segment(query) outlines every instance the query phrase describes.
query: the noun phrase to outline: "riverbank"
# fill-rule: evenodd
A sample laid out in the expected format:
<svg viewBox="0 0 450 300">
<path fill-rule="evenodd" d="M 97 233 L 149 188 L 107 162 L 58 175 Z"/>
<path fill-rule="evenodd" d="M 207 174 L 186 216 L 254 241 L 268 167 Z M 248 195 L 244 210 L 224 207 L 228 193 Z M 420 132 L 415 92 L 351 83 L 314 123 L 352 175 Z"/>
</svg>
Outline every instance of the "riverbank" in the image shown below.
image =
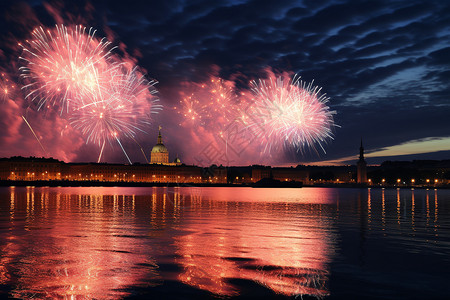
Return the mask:
<svg viewBox="0 0 450 300">
<path fill-rule="evenodd" d="M 171 187 L 194 186 L 198 187 L 207 186 L 222 187 L 245 186 L 249 185 L 239 184 L 211 183 L 178 183 L 156 182 L 117 182 L 95 181 L 77 181 L 55 180 L 48 181 L 46 180 L 26 181 L 7 180 L 0 180 L 0 186 L 36 186 L 41 187 L 45 186 L 54 187 L 90 187 L 94 186 L 97 187 L 101 186 L 106 187 L 116 187 L 114 186 L 123 187 Z"/>
<path fill-rule="evenodd" d="M 0 186 L 31 186 L 42 187 L 46 186 L 53 187 L 90 187 L 94 186 L 97 187 L 128 187 L 262 187 L 260 186 L 254 186 L 253 184 L 245 183 L 240 183 L 236 184 L 232 183 L 181 183 L 147 182 L 112 182 L 90 181 L 77 181 L 55 180 L 48 181 L 44 180 L 28 181 L 6 180 L 0 180 Z M 449 189 L 450 185 L 430 186 L 381 186 L 369 185 L 350 183 L 340 183 L 338 184 L 316 184 L 314 185 L 308 184 L 288 186 L 268 186 L 266 187 L 281 188 L 319 187 L 328 188 L 372 188 L 377 189 L 382 188 L 395 189 L 399 188 L 404 189 L 409 189 L 413 188 L 418 189 Z"/>
</svg>

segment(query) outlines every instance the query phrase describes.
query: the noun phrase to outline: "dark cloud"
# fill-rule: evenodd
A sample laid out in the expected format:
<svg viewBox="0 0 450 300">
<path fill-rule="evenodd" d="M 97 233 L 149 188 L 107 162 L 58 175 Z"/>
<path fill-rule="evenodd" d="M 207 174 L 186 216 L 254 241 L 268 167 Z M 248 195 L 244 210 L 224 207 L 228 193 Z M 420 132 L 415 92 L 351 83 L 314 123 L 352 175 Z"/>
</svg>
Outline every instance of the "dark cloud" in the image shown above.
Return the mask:
<svg viewBox="0 0 450 300">
<path fill-rule="evenodd" d="M 352 2 L 341 4 L 333 4 L 325 7 L 308 17 L 302 18 L 293 24 L 293 28 L 303 33 L 311 33 L 320 32 L 324 33 L 337 28 L 351 24 L 360 22 L 366 19 L 368 14 L 372 14 L 383 9 L 383 4 L 379 1 L 350 1 Z"/>
<path fill-rule="evenodd" d="M 447 48 L 443 48 L 436 51 L 431 52 L 429 55 L 430 60 L 430 64 L 437 65 L 444 65 L 448 64 L 450 55 L 450 47 L 445 47 Z"/>
</svg>

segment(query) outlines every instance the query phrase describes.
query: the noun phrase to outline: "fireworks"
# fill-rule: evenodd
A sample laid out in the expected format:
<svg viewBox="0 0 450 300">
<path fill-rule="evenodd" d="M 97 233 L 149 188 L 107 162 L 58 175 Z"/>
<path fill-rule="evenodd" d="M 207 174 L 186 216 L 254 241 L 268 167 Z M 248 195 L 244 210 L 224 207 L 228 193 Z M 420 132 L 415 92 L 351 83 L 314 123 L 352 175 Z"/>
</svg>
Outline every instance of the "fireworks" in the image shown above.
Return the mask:
<svg viewBox="0 0 450 300">
<path fill-rule="evenodd" d="M 298 153 L 308 149 L 315 151 L 320 148 L 325 152 L 324 145 L 334 137 L 332 131 L 335 126 L 333 119 L 335 111 L 331 111 L 327 105 L 328 99 L 325 95 L 321 95 L 321 89 L 311 83 L 307 84 L 295 76 L 291 81 L 283 76 L 277 78 L 270 72 L 270 79 L 250 82 L 251 94 L 244 91 L 235 91 L 233 82 L 215 78 L 205 83 L 197 85 L 194 92 L 183 98 L 179 114 L 183 117 L 181 124 L 187 127 L 196 128 L 200 126 L 203 130 L 195 130 L 196 138 L 208 141 L 212 148 L 208 150 L 208 156 L 215 155 L 216 160 L 220 158 L 228 162 L 234 160 L 241 160 L 246 159 L 252 163 L 257 159 L 271 160 L 277 162 L 282 161 L 286 150 L 295 149 Z"/>
<path fill-rule="evenodd" d="M 15 92 L 16 88 L 16 86 L 9 78 L 5 73 L 1 73 L 0 82 L 0 99 L 4 100 L 13 98 L 15 96 L 13 96 Z"/>
<path fill-rule="evenodd" d="M 105 38 L 100 40 L 95 37 L 95 30 L 80 26 L 68 28 L 63 25 L 57 26 L 54 30 L 44 30 L 41 26 L 32 32 L 32 39 L 23 44 L 23 53 L 20 59 L 26 64 L 19 68 L 24 83 L 25 97 L 32 103 L 36 103 L 38 110 L 45 108 L 57 108 L 63 117 L 67 117 L 74 128 L 79 129 L 86 138 L 86 143 L 93 143 L 101 146 L 99 162 L 106 142 L 112 145 L 112 141 L 116 140 L 131 164 L 131 162 L 120 141 L 124 136 L 133 139 L 138 132 L 144 132 L 144 126 L 149 124 L 150 114 L 158 111 L 162 107 L 156 104 L 157 99 L 153 96 L 156 92 L 154 85 L 158 82 L 146 80 L 136 66 L 130 70 L 130 62 L 124 63 L 120 57 L 110 52 L 114 49 Z"/>
<path fill-rule="evenodd" d="M 107 87 L 103 86 L 104 92 L 101 99 L 92 98 L 88 103 L 76 108 L 70 118 L 71 123 L 73 127 L 79 129 L 86 137 L 87 142 L 92 142 L 102 146 L 106 141 L 110 142 L 120 136 L 134 138 L 137 132 L 145 132 L 143 127 L 149 124 L 150 118 L 150 113 L 155 113 L 161 107 L 154 103 L 147 101 L 150 95 L 156 94 L 156 90 L 154 87 L 155 81 L 148 82 L 135 68 L 133 70 L 124 74 L 119 73 L 114 75 L 114 80 L 110 81 Z"/>
<path fill-rule="evenodd" d="M 117 143 L 130 161 L 121 143 L 121 139 L 129 138 L 137 142 L 134 137 L 140 132 L 144 132 L 150 120 L 150 114 L 157 111 L 162 107 L 156 104 L 154 81 L 148 81 L 135 65 L 111 52 L 115 48 L 105 39 L 95 38 L 95 30 L 80 26 L 68 27 L 58 25 L 53 29 L 36 28 L 32 33 L 31 38 L 21 45 L 24 49 L 21 58 L 23 66 L 19 68 L 24 85 L 25 98 L 39 109 L 57 109 L 62 117 L 68 119 L 73 128 L 78 129 L 83 135 L 87 143 L 93 143 L 100 147 L 99 162 L 106 143 L 112 145 Z M 334 112 L 327 107 L 328 98 L 320 93 L 320 88 L 306 83 L 295 77 L 291 81 L 281 77 L 275 78 L 272 73 L 269 80 L 252 81 L 251 86 L 254 96 L 253 100 L 235 91 L 233 82 L 214 77 L 206 83 L 200 85 L 194 84 L 195 90 L 182 99 L 179 112 L 183 119 L 180 124 L 193 127 L 201 126 L 202 130 L 197 133 L 215 139 L 217 149 L 225 148 L 225 158 L 230 151 L 238 156 L 253 143 L 258 142 L 263 146 L 262 153 L 269 153 L 282 147 L 293 148 L 299 151 L 319 147 L 325 152 L 323 145 L 333 138 L 332 130 L 335 125 L 333 119 Z M 2 83 L 1 89 L 6 93 L 10 92 Z"/>
<path fill-rule="evenodd" d="M 215 129 L 218 127 L 225 126 L 235 118 L 235 115 L 239 102 L 233 88 L 230 83 L 220 79 L 213 78 L 206 85 L 205 83 L 200 85 L 195 92 L 188 96 L 184 97 L 181 103 L 182 109 L 180 112 L 189 123 L 199 125 L 209 129 Z"/>
<path fill-rule="evenodd" d="M 23 88 L 26 92 L 26 98 L 37 103 L 38 110 L 47 106 L 56 106 L 63 112 L 69 112 L 76 105 L 74 101 L 90 97 L 101 92 L 103 81 L 110 81 L 110 74 L 118 65 L 112 61 L 110 43 L 104 39 L 99 40 L 95 38 L 95 30 L 80 26 L 69 29 L 63 25 L 56 25 L 55 30 L 45 30 L 41 27 L 35 29 L 32 33 L 32 39 L 21 45 L 24 51 L 20 58 L 26 65 L 19 68 L 25 84 Z"/>
<path fill-rule="evenodd" d="M 250 109 L 246 120 L 248 129 L 255 133 L 260 141 L 264 144 L 264 151 L 270 153 L 272 148 L 279 149 L 279 146 L 289 146 L 294 147 L 298 151 L 302 151 L 307 148 L 315 150 L 317 144 L 325 153 L 324 145 L 329 139 L 333 139 L 332 128 L 336 126 L 333 120 L 333 116 L 336 112 L 330 110 L 326 104 L 329 99 L 325 94 L 320 95 L 321 89 L 313 85 L 313 82 L 307 84 L 295 76 L 292 80 L 287 80 L 282 77 L 275 78 L 271 78 L 267 80 L 251 81 L 252 89 L 255 96 L 254 103 Z"/>
</svg>

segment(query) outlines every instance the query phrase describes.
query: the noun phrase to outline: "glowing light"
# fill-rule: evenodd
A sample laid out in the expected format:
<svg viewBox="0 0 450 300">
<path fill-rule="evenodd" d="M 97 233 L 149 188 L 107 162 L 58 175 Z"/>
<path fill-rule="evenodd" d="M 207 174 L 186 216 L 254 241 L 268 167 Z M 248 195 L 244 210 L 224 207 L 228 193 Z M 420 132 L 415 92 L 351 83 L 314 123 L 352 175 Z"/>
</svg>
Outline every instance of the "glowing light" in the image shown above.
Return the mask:
<svg viewBox="0 0 450 300">
<path fill-rule="evenodd" d="M 57 25 L 51 30 L 45 30 L 41 27 L 35 29 L 32 33 L 32 39 L 21 45 L 24 49 L 21 58 L 25 65 L 19 68 L 25 84 L 23 88 L 26 92 L 26 98 L 32 102 L 36 102 L 39 109 L 48 105 L 60 107 L 61 113 L 65 111 L 69 112 L 73 108 L 72 104 L 78 101 L 82 101 L 87 96 L 91 96 L 101 92 L 102 80 L 109 80 L 109 72 L 119 65 L 113 62 L 110 51 L 115 48 L 110 47 L 111 43 L 104 39 L 98 40 L 95 36 L 96 30 L 79 25 L 69 29 L 63 25 Z"/>
<path fill-rule="evenodd" d="M 298 151 L 302 151 L 307 148 L 315 150 L 317 145 L 325 152 L 324 146 L 328 141 L 333 139 L 333 135 L 332 131 L 333 127 L 338 127 L 334 124 L 333 115 L 337 113 L 331 110 L 326 104 L 330 99 L 324 94 L 321 94 L 321 88 L 313 85 L 313 82 L 307 83 L 300 80 L 300 77 L 294 76 L 292 80 L 286 78 L 281 76 L 275 79 L 272 75 L 269 79 L 256 81 L 251 82 L 253 92 L 255 96 L 254 102 L 249 111 L 248 128 L 252 129 L 257 135 L 262 143 L 265 143 L 264 151 L 269 153 L 273 149 L 280 150 L 280 147 L 287 146 L 292 146 Z"/>
<path fill-rule="evenodd" d="M 235 119 L 236 112 L 239 111 L 239 101 L 232 85 L 232 84 L 221 79 L 211 79 L 209 85 L 203 84 L 192 93 L 184 97 L 180 103 L 182 109 L 177 112 L 185 118 L 185 124 L 190 125 L 199 125 L 214 133 Z"/>
<path fill-rule="evenodd" d="M 138 132 L 145 132 L 144 127 L 150 123 L 150 115 L 159 111 L 162 107 L 155 103 L 159 100 L 153 95 L 157 92 L 154 86 L 157 81 L 148 81 L 138 68 L 128 61 L 126 63 L 119 57 L 110 52 L 116 47 L 111 47 L 109 42 L 104 38 L 100 40 L 95 37 L 95 30 L 80 26 L 67 28 L 63 25 L 56 25 L 55 29 L 36 28 L 32 33 L 32 39 L 21 45 L 24 50 L 20 58 L 25 64 L 19 68 L 25 84 L 23 88 L 26 92 L 26 98 L 32 103 L 37 103 L 37 109 L 54 107 L 60 110 L 61 115 L 66 114 L 72 126 L 80 131 L 86 137 L 86 143 L 94 143 L 101 147 L 98 161 L 100 161 L 106 141 L 112 145 L 112 141 L 116 141 L 130 162 L 129 158 L 119 139 L 126 137 L 134 139 Z"/>
<path fill-rule="evenodd" d="M 145 132 L 144 127 L 150 124 L 150 113 L 156 113 L 161 107 L 156 104 L 156 100 L 148 99 L 157 92 L 154 87 L 155 81 L 148 81 L 134 69 L 125 74 L 117 72 L 107 86 L 103 88 L 105 92 L 102 99 L 94 99 L 89 103 L 76 108 L 69 119 L 73 127 L 80 130 L 86 138 L 87 143 L 92 142 L 100 146 L 117 138 L 124 137 L 134 138 L 138 132 Z"/>
<path fill-rule="evenodd" d="M 8 76 L 3 73 L 2 73 L 0 77 L 0 99 L 5 100 L 9 98 L 9 99 L 13 99 L 14 98 L 15 90 L 15 84 L 10 80 Z"/>
</svg>

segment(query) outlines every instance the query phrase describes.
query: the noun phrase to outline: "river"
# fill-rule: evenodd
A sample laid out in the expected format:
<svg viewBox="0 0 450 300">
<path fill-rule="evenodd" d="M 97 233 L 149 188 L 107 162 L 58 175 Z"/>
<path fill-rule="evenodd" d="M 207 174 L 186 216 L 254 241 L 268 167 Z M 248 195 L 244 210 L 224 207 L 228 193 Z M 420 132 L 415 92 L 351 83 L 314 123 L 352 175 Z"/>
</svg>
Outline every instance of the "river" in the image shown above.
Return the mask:
<svg viewBox="0 0 450 300">
<path fill-rule="evenodd" d="M 0 297 L 50 299 L 54 298 L 81 299 L 153 298 L 160 299 L 207 299 L 212 298 L 265 299 L 446 299 L 450 294 L 450 190 L 317 188 L 285 189 L 260 189 L 240 187 L 0 187 Z"/>
</svg>

